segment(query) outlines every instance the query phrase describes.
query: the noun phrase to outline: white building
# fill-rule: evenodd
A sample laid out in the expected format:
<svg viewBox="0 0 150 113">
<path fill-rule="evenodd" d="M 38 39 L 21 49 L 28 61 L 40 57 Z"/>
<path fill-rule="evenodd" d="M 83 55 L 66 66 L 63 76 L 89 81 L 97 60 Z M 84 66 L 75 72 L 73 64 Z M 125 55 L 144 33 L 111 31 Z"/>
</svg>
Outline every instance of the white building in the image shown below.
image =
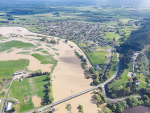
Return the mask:
<svg viewBox="0 0 150 113">
<path fill-rule="evenodd" d="M 16 72 L 12 75 L 16 76 L 14 75 L 19 75 L 23 73 L 21 72 Z"/>
<path fill-rule="evenodd" d="M 9 111 L 11 109 L 12 105 L 12 103 L 8 102 L 6 106 L 6 111 Z"/>
</svg>

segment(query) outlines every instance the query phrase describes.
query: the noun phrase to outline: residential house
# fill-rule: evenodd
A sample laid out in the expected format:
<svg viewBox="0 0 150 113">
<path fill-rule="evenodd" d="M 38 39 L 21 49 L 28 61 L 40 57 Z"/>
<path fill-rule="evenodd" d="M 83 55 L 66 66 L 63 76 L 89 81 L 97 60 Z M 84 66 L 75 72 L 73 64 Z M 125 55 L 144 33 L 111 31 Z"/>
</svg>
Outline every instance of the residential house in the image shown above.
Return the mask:
<svg viewBox="0 0 150 113">
<path fill-rule="evenodd" d="M 137 75 L 134 73 L 132 73 L 132 76 L 135 77 Z"/>
<path fill-rule="evenodd" d="M 133 82 L 133 78 L 129 78 L 129 80 Z"/>
<path fill-rule="evenodd" d="M 100 68 L 98 64 L 95 64 L 96 69 L 100 71 L 103 69 L 101 68 Z"/>
<path fill-rule="evenodd" d="M 140 85 L 140 81 L 136 81 L 136 85 L 139 86 Z"/>
</svg>

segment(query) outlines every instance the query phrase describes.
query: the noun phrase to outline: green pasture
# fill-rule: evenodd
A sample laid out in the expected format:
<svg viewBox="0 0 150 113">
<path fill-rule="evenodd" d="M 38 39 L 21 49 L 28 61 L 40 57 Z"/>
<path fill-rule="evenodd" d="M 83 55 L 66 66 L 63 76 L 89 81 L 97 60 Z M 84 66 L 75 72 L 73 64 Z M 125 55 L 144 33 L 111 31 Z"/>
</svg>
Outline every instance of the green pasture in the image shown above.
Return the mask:
<svg viewBox="0 0 150 113">
<path fill-rule="evenodd" d="M 41 60 L 41 64 L 52 64 L 57 63 L 57 59 L 56 61 L 52 55 L 43 55 L 36 53 L 34 54 L 32 54 L 32 56 L 39 60 L 40 62 Z"/>
<path fill-rule="evenodd" d="M 83 47 L 87 47 L 88 46 L 84 43 L 79 44 Z"/>
<path fill-rule="evenodd" d="M 106 63 L 108 59 L 104 56 L 108 54 L 107 53 L 106 51 L 95 51 L 92 53 L 88 53 L 90 58 L 91 58 L 91 59 L 94 65 L 95 64 Z"/>
<path fill-rule="evenodd" d="M 115 38 L 115 41 L 118 42 L 120 41 L 118 40 L 122 37 L 120 35 L 115 33 L 116 32 L 109 32 L 108 34 L 107 32 L 106 39 L 108 41 L 113 41 L 113 38 Z"/>
<path fill-rule="evenodd" d="M 20 106 L 18 110 L 17 110 L 19 113 L 25 111 L 35 108 L 34 107 L 32 100 L 32 96 L 35 96 L 36 95 L 42 99 L 44 99 L 45 94 L 44 89 L 45 91 L 45 85 L 48 84 L 47 78 L 48 76 L 50 77 L 48 73 L 47 75 L 43 75 L 30 78 L 32 80 L 32 84 L 30 81 L 29 83 L 29 78 L 25 78 L 21 81 L 17 80 L 19 79 L 13 81 L 12 85 L 8 94 L 8 98 L 13 98 L 17 99 L 22 103 L 18 106 Z M 50 90 L 49 95 L 52 95 L 52 90 Z M 27 98 L 27 101 L 25 101 L 25 98 Z M 52 87 L 52 85 L 49 86 Z M 52 89 L 51 87 L 50 89 Z"/>
<path fill-rule="evenodd" d="M 4 61 L 0 61 L 0 79 L 1 83 L 3 80 L 1 79 L 5 79 L 6 80 L 12 77 L 13 73 L 13 72 L 18 71 L 24 69 L 26 61 L 26 59 L 20 59 L 18 60 L 14 60 Z M 29 62 L 28 62 L 26 66 L 30 65 L 29 64 Z"/>
<path fill-rule="evenodd" d="M 34 107 L 34 106 L 32 102 L 32 96 L 31 98 L 32 94 L 32 89 L 30 85 L 29 80 L 28 78 L 25 78 L 21 81 L 17 80 L 19 79 L 13 81 L 12 85 L 11 86 L 10 90 L 8 94 L 8 98 L 14 98 L 18 99 L 21 103 L 19 109 L 16 111 L 21 112 L 22 112 L 27 110 L 35 108 Z M 25 102 L 25 98 L 29 98 L 27 100 L 27 102 Z"/>
<path fill-rule="evenodd" d="M 133 68 L 133 64 L 134 63 L 130 62 L 129 68 L 124 70 L 124 73 L 122 75 L 122 79 L 117 80 L 110 84 L 112 85 L 109 86 L 114 87 L 114 89 L 118 89 L 120 87 L 125 87 L 126 85 L 123 86 L 122 84 L 127 84 L 129 81 L 130 76 L 129 78 L 127 75 L 129 71 L 130 73 Z"/>
<path fill-rule="evenodd" d="M 3 98 L 5 95 L 5 91 L 4 91 L 0 94 L 0 98 Z"/>
<path fill-rule="evenodd" d="M 4 43 L 2 47 L 1 45 L 0 51 L 3 51 L 11 49 L 12 47 L 19 48 L 27 48 L 35 46 L 34 45 L 30 43 L 25 43 L 21 41 L 12 40 L 12 41 Z"/>
</svg>

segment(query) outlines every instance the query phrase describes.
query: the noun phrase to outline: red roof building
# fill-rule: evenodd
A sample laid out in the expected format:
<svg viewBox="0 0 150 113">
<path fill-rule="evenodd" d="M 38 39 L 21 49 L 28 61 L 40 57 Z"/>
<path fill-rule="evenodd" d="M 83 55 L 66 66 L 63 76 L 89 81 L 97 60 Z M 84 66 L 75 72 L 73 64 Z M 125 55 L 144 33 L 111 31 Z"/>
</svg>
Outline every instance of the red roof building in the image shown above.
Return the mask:
<svg viewBox="0 0 150 113">
<path fill-rule="evenodd" d="M 131 81 L 133 81 L 133 78 L 128 79 Z"/>
</svg>

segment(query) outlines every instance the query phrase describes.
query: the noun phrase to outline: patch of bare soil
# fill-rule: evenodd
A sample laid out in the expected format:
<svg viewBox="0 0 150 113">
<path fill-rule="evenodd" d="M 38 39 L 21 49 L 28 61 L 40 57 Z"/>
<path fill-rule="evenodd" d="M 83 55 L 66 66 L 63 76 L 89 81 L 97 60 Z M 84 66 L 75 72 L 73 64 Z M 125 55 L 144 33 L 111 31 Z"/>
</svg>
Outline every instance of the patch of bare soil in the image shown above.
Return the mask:
<svg viewBox="0 0 150 113">
<path fill-rule="evenodd" d="M 108 104 L 104 103 L 100 105 L 100 107 L 103 111 L 104 107 L 106 107 L 106 105 Z"/>
<path fill-rule="evenodd" d="M 34 107 L 40 107 L 42 102 L 41 98 L 39 98 L 39 97 L 35 95 L 36 96 L 32 96 L 32 101 L 34 105 Z"/>
<path fill-rule="evenodd" d="M 96 49 L 96 51 L 108 51 L 105 49 Z"/>
<path fill-rule="evenodd" d="M 24 97 L 24 102 L 28 102 L 29 100 L 29 95 L 28 97 Z"/>
<path fill-rule="evenodd" d="M 127 74 L 128 77 L 133 77 L 131 76 L 132 72 L 128 72 L 128 76 Z"/>
</svg>

